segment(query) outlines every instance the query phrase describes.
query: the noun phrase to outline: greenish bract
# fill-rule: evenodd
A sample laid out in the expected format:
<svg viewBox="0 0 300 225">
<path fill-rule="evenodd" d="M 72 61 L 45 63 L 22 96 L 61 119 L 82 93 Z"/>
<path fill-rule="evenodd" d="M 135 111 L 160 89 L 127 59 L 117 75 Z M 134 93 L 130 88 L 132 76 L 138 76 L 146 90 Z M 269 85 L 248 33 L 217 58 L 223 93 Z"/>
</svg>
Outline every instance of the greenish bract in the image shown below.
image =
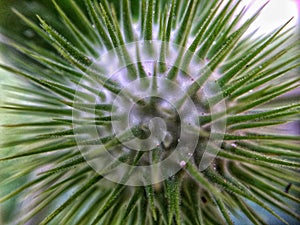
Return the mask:
<svg viewBox="0 0 300 225">
<path fill-rule="evenodd" d="M 232 224 L 236 221 L 241 221 L 245 224 L 292 224 L 300 221 L 299 202 L 300 137 L 297 128 L 300 113 L 299 90 L 299 77 L 294 73 L 299 64 L 299 42 L 295 40 L 294 30 L 286 28 L 290 21 L 283 21 L 283 25 L 271 33 L 258 36 L 246 31 L 264 8 L 265 4 L 249 18 L 245 18 L 247 8 L 241 8 L 242 1 L 193 0 L 137 1 L 124 0 L 113 4 L 106 0 L 93 0 L 57 2 L 53 1 L 51 6 L 59 17 L 54 21 L 38 13 L 37 22 L 31 20 L 18 11 L 14 11 L 19 21 L 27 26 L 31 35 L 38 37 L 39 42 L 23 41 L 13 35 L 1 38 L 1 48 L 12 53 L 0 67 L 17 76 L 23 82 L 18 85 L 3 85 L 7 97 L 1 107 L 1 113 L 22 118 L 22 122 L 1 122 L 4 132 L 0 145 L 0 168 L 4 175 L 0 182 L 1 189 L 6 190 L 18 181 L 20 185 L 0 195 L 0 203 L 18 201 L 20 206 L 14 209 L 15 216 L 5 219 L 4 223 L 11 224 L 121 224 L 187 224 L 191 225 Z"/>
</svg>

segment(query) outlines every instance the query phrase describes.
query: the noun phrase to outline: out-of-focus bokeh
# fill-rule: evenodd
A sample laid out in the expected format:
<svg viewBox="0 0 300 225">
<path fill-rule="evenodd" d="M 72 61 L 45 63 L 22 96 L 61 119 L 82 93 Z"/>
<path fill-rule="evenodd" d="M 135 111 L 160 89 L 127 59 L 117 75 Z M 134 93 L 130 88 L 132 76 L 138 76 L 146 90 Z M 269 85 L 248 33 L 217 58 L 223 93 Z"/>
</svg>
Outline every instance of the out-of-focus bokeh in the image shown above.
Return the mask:
<svg viewBox="0 0 300 225">
<path fill-rule="evenodd" d="M 259 28 L 258 33 L 259 34 L 265 33 L 269 33 L 283 24 L 293 17 L 295 18 L 290 22 L 289 27 L 295 26 L 297 25 L 298 17 L 297 1 L 299 5 L 299 0 L 270 0 L 269 1 L 257 20 L 251 25 L 250 31 Z M 250 6 L 247 14 L 252 14 L 264 4 L 268 0 L 242 0 L 241 7 L 245 5 Z"/>
</svg>

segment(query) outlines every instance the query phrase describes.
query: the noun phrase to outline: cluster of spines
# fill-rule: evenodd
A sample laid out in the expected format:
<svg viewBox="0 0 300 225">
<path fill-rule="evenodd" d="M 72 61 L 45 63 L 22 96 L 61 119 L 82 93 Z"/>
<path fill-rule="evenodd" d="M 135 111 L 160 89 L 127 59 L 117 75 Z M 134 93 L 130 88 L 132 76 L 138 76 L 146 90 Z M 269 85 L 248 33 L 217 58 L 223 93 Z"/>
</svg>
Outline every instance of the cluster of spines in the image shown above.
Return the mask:
<svg viewBox="0 0 300 225">
<path fill-rule="evenodd" d="M 299 199 L 293 194 L 286 193 L 283 188 L 291 183 L 298 184 L 297 173 L 293 170 L 299 168 L 299 148 L 296 144 L 300 136 L 256 133 L 256 128 L 286 123 L 299 115 L 300 107 L 299 103 L 287 105 L 283 104 L 277 108 L 255 112 L 251 110 L 289 91 L 298 87 L 299 78 L 294 78 L 282 83 L 270 83 L 298 66 L 299 53 L 294 51 L 293 44 L 287 45 L 281 51 L 275 51 L 291 37 L 290 32 L 282 32 L 284 25 L 268 37 L 259 37 L 256 42 L 251 40 L 252 35 L 239 41 L 263 7 L 252 17 L 239 27 L 236 26 L 246 10 L 241 10 L 233 21 L 231 19 L 239 4 L 231 0 L 224 6 L 218 1 L 208 1 L 190 0 L 186 2 L 173 0 L 169 7 L 161 5 L 162 1 L 141 1 L 138 22 L 139 31 L 133 28 L 129 0 L 122 0 L 121 27 L 116 14 L 105 0 L 98 3 L 86 0 L 89 19 L 73 0 L 70 5 L 87 28 L 88 32 L 84 35 L 68 17 L 56 2 L 54 4 L 64 23 L 74 37 L 71 43 L 43 20 L 39 17 L 42 29 L 17 12 L 15 13 L 38 34 L 54 46 L 63 58 L 32 45 L 24 46 L 9 40 L 5 42 L 42 65 L 20 65 L 21 69 L 6 65 L 0 65 L 6 70 L 22 77 L 38 86 L 39 88 L 6 86 L 17 96 L 20 92 L 24 95 L 23 100 L 29 100 L 32 104 L 8 102 L 3 108 L 11 112 L 35 117 L 32 122 L 3 125 L 17 131 L 25 129 L 29 133 L 18 139 L 2 143 L 1 147 L 21 146 L 25 149 L 1 158 L 0 162 L 20 158 L 31 157 L 30 162 L 24 162 L 24 167 L 13 178 L 21 177 L 45 165 L 51 165 L 51 169 L 47 170 L 40 176 L 0 200 L 4 201 L 35 185 L 42 190 L 39 202 L 42 203 L 24 218 L 28 219 L 73 188 L 77 189 L 40 224 L 47 224 L 63 213 L 67 207 L 72 206 L 71 210 L 63 219 L 63 223 L 67 223 L 70 218 L 76 220 L 77 213 L 83 210 L 82 220 L 96 225 L 99 221 L 133 222 L 135 217 L 142 224 L 150 221 L 171 224 L 175 221 L 179 225 L 183 220 L 193 224 L 213 223 L 218 216 L 229 224 L 233 224 L 229 210 L 235 211 L 230 205 L 237 206 L 254 224 L 265 223 L 244 199 L 249 199 L 283 221 L 265 202 L 298 219 L 298 215 L 283 202 L 283 197 L 299 204 Z M 217 82 L 224 91 L 209 100 L 215 104 L 225 98 L 229 103 L 226 114 L 221 112 L 219 116 L 226 116 L 228 131 L 224 137 L 224 142 L 216 161 L 217 169 L 211 167 L 202 173 L 191 161 L 186 164 L 184 170 L 193 180 L 189 180 L 181 173 L 169 179 L 161 186 L 130 188 L 120 184 L 112 186 L 113 190 L 103 189 L 98 185 L 103 178 L 91 170 L 77 151 L 71 124 L 72 110 L 69 103 L 74 99 L 75 87 L 82 75 L 93 80 L 97 75 L 89 68 L 94 58 L 101 57 L 101 52 L 119 47 L 131 41 L 150 40 L 157 38 L 165 42 L 173 42 L 186 48 L 208 62 L 203 68 L 189 90 L 190 95 L 197 93 L 214 71 L 218 70 L 221 75 Z M 187 64 L 191 58 L 184 51 L 178 53 L 176 64 Z M 118 93 L 118 86 L 113 84 L 104 84 L 106 77 L 98 77 L 97 81 L 113 92 Z M 198 116 L 201 124 L 208 127 L 211 122 L 211 115 Z M 166 75 L 170 80 L 176 80 L 178 69 L 173 66 Z M 146 75 L 141 65 L 137 65 L 139 77 Z M 99 123 L 110 123 L 109 119 L 100 118 Z M 83 209 L 85 198 L 87 202 L 90 211 Z M 190 193 L 191 186 L 196 186 L 197 193 Z M 294 184 L 291 189 L 298 194 L 299 188 Z M 154 27 L 158 24 L 158 34 L 153 35 Z M 124 198 L 130 198 L 127 208 L 124 204 Z M 207 198 L 212 204 L 205 209 Z M 86 88 L 91 93 L 99 93 L 95 90 Z M 160 59 L 164 59 L 165 45 Z M 45 186 L 52 186 L 49 190 L 43 191 Z M 105 106 L 99 105 L 99 111 L 104 110 Z M 164 217 L 158 219 L 158 210 Z M 142 155 L 137 154 L 135 164 Z M 284 169 L 273 165 L 278 165 L 288 167 Z M 67 170 L 69 177 L 62 176 Z M 200 204 L 201 210 L 194 209 Z M 199 10 L 200 5 L 207 10 Z M 166 196 L 162 196 L 160 191 L 164 192 Z M 286 52 L 294 52 L 291 56 Z M 168 203 L 163 202 L 165 197 Z M 274 183 L 275 187 L 267 181 Z M 120 216 L 113 219 L 116 214 Z"/>
</svg>

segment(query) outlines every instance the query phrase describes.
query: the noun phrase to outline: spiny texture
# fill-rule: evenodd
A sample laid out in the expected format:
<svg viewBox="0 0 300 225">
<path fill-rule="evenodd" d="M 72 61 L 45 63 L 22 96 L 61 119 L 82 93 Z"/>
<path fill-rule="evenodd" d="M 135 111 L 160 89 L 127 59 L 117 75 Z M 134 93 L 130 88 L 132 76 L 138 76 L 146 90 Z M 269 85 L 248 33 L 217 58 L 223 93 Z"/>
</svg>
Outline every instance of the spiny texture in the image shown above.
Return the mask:
<svg viewBox="0 0 300 225">
<path fill-rule="evenodd" d="M 17 215 L 11 220 L 13 224 L 127 224 L 231 224 L 239 218 L 252 224 L 288 223 L 285 219 L 298 222 L 300 217 L 296 209 L 300 202 L 299 198 L 300 136 L 292 127 L 300 116 L 300 102 L 296 99 L 283 95 L 299 87 L 299 77 L 290 72 L 299 66 L 299 51 L 291 29 L 285 29 L 288 22 L 270 34 L 257 37 L 252 34 L 245 34 L 264 6 L 249 18 L 245 18 L 246 8 L 239 10 L 240 1 L 230 0 L 226 2 L 213 0 L 131 1 L 123 0 L 115 7 L 105 0 L 100 1 L 84 0 L 85 8 L 79 7 L 75 1 L 67 0 L 68 14 L 59 2 L 52 1 L 60 17 L 56 27 L 39 15 L 39 26 L 15 10 L 16 15 L 49 45 L 38 46 L 31 42 L 15 41 L 11 38 L 4 38 L 3 44 L 22 53 L 11 59 L 13 65 L 1 64 L 2 68 L 20 77 L 24 83 L 18 86 L 5 85 L 8 97 L 1 109 L 4 113 L 22 117 L 22 123 L 2 123 L 6 134 L 1 144 L 0 159 L 1 171 L 11 175 L 1 179 L 0 184 L 3 190 L 18 179 L 27 181 L 0 198 L 0 202 L 10 201 L 19 195 L 24 201 Z M 132 8 L 140 10 L 132 13 Z"/>
</svg>

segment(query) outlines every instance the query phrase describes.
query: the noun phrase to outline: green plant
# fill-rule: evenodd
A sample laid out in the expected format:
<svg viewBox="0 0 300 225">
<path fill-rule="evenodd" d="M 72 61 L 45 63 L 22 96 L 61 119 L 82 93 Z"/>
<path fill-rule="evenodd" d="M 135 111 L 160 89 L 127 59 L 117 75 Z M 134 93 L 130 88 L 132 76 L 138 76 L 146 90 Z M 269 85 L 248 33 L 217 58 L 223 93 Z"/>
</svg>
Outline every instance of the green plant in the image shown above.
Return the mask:
<svg viewBox="0 0 300 225">
<path fill-rule="evenodd" d="M 286 224 L 282 212 L 299 222 L 299 213 L 295 209 L 299 201 L 299 134 L 285 128 L 299 120 L 300 104 L 298 99 L 281 96 L 299 87 L 299 77 L 288 73 L 299 66 L 299 51 L 291 29 L 285 29 L 287 23 L 270 34 L 258 37 L 244 34 L 263 8 L 243 23 L 239 24 L 245 13 L 245 8 L 238 12 L 239 1 L 229 0 L 227 4 L 214 0 L 138 1 L 139 12 L 131 13 L 130 1 L 124 0 L 115 5 L 122 11 L 118 14 L 106 0 L 100 1 L 84 0 L 86 8 L 80 8 L 75 1 L 68 0 L 64 2 L 72 14 L 72 19 L 66 14 L 62 5 L 53 1 L 61 20 L 55 29 L 38 15 L 40 27 L 17 11 L 16 15 L 36 33 L 47 42 L 40 46 L 29 41 L 25 43 L 6 38 L 4 44 L 20 53 L 8 63 L 0 65 L 4 69 L 19 76 L 24 82 L 23 86 L 5 85 L 10 97 L 2 107 L 3 113 L 12 113 L 26 122 L 3 124 L 7 133 L 1 144 L 0 169 L 13 174 L 1 180 L 1 187 L 5 188 L 11 182 L 27 176 L 27 182 L 1 198 L 0 202 L 5 202 L 20 194 L 26 197 L 19 215 L 13 219 L 12 223 L 51 224 L 233 224 L 233 218 L 243 216 L 252 224 L 269 224 L 272 217 Z M 154 167 L 158 163 L 171 158 L 166 167 Z M 266 215 L 259 213 L 263 207 Z M 6 150 L 13 147 L 13 153 Z"/>
</svg>

